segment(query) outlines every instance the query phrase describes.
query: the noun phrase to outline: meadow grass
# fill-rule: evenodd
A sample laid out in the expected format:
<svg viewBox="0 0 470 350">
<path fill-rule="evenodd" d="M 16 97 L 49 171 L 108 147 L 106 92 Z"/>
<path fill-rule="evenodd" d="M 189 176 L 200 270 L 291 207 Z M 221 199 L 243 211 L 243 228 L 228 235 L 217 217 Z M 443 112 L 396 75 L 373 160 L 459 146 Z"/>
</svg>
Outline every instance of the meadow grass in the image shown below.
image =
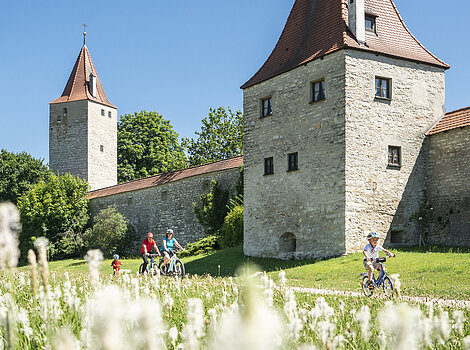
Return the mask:
<svg viewBox="0 0 470 350">
<path fill-rule="evenodd" d="M 224 277 L 235 276 L 239 268 L 251 264 L 258 266 L 261 271 L 266 271 L 268 275 L 277 282 L 279 270 L 284 270 L 291 286 L 298 286 L 350 291 L 360 291 L 360 284 L 359 273 L 363 272 L 362 253 L 358 253 L 324 260 L 293 260 L 285 261 L 274 259 L 244 257 L 241 246 L 217 251 L 213 253 L 183 258 L 187 273 L 191 275 L 209 275 L 215 277 Z M 470 250 L 459 248 L 435 247 L 416 247 L 391 250 L 397 254 L 396 258 L 387 260 L 386 266 L 389 274 L 400 274 L 402 295 L 452 299 L 470 299 Z M 49 262 L 51 272 L 68 270 L 71 274 L 87 272 L 88 268 L 85 260 L 64 260 Z M 137 272 L 142 259 L 124 259 L 122 268 Z M 103 275 L 109 274 L 113 271 L 110 266 L 111 260 L 106 260 L 101 263 L 101 271 Z"/>
</svg>

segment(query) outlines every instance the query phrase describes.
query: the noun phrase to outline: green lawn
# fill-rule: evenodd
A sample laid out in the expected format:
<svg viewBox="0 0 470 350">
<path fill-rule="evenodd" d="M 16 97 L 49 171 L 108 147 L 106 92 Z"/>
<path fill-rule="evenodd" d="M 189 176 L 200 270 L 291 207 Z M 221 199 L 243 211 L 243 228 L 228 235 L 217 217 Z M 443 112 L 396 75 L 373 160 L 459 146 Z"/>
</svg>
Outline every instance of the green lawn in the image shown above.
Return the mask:
<svg viewBox="0 0 470 350">
<path fill-rule="evenodd" d="M 251 263 L 257 265 L 261 271 L 266 271 L 277 282 L 279 269 L 285 270 L 289 285 L 344 290 L 360 291 L 359 280 L 359 273 L 363 272 L 362 253 L 358 253 L 325 260 L 297 260 L 283 261 L 274 259 L 254 258 L 244 257 L 241 247 L 217 251 L 212 254 L 183 258 L 187 273 L 191 274 L 219 276 L 224 277 L 235 275 L 239 267 Z M 387 260 L 388 274 L 400 274 L 402 295 L 437 297 L 459 299 L 470 299 L 470 249 L 442 248 L 429 247 L 431 248 L 409 248 L 392 250 L 397 254 L 397 258 Z M 50 270 L 67 270 L 71 273 L 79 273 L 88 271 L 85 261 L 77 260 L 64 260 L 50 263 Z M 130 269 L 134 274 L 138 269 L 141 259 L 123 260 L 123 269 Z M 109 259 L 102 263 L 102 272 L 108 274 L 112 273 Z"/>
</svg>

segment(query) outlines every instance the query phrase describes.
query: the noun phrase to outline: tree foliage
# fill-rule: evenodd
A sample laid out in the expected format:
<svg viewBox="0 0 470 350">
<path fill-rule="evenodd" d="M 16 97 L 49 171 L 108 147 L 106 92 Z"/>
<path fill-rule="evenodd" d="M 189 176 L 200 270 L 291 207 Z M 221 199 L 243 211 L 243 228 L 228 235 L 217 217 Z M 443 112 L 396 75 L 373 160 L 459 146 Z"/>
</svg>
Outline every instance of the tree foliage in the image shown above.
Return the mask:
<svg viewBox="0 0 470 350">
<path fill-rule="evenodd" d="M 187 151 L 189 159 L 189 164 L 192 166 L 200 165 L 243 154 L 243 115 L 240 110 L 233 114 L 230 108 L 224 109 L 222 106 L 217 109 L 210 109 L 209 115 L 202 120 L 202 124 L 201 131 L 196 131 L 197 139 L 184 138 L 182 142 L 183 146 Z"/>
<path fill-rule="evenodd" d="M 157 113 L 153 112 L 141 111 L 140 113 L 128 114 L 121 117 L 118 126 L 118 180 L 120 183 L 160 173 L 182 169 L 186 166 L 186 157 L 183 149 L 178 140 L 178 134 L 174 131 L 170 122 Z"/>
<path fill-rule="evenodd" d="M 131 237 L 135 232 L 129 224 L 128 220 L 113 206 L 109 206 L 108 208 L 102 209 L 94 219 L 94 224 L 92 228 L 86 231 L 85 238 L 85 244 L 88 249 L 100 249 L 104 255 L 109 257 L 116 253 L 120 255 L 126 255 L 130 253 L 125 245 L 131 246 L 134 237 Z"/>
<path fill-rule="evenodd" d="M 244 216 L 243 197 L 244 196 L 240 195 L 230 200 L 229 210 L 224 220 L 224 222 L 219 232 L 219 243 L 221 248 L 232 247 L 243 244 L 244 224 Z"/>
<path fill-rule="evenodd" d="M 85 195 L 88 189 L 88 182 L 68 174 L 62 176 L 50 175 L 45 182 L 41 182 L 36 184 L 27 192 L 22 195 L 18 201 L 18 207 L 21 213 L 22 231 L 20 235 L 20 246 L 23 254 L 31 247 L 32 240 L 35 237 L 44 236 L 49 239 L 51 246 L 50 250 L 52 257 L 64 255 L 59 242 L 65 235 L 72 233 L 81 233 L 89 218 L 88 211 L 88 200 Z"/>
<path fill-rule="evenodd" d="M 15 154 L 2 149 L 0 155 L 0 201 L 10 201 L 15 204 L 17 204 L 18 199 L 21 195 L 29 190 L 33 185 L 46 179 L 52 173 L 47 166 L 43 164 L 43 160 L 37 159 L 25 152 Z"/>
</svg>

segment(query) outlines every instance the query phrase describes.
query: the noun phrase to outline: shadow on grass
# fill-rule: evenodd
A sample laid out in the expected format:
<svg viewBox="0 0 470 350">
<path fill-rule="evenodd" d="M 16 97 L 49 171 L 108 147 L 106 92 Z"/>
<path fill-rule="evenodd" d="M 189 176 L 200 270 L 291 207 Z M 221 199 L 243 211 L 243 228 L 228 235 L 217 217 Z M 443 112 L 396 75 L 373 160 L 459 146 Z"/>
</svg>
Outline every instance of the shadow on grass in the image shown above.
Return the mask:
<svg viewBox="0 0 470 350">
<path fill-rule="evenodd" d="M 81 262 L 76 262 L 68 264 L 66 267 L 70 267 L 77 266 L 85 265 L 86 263 L 86 261 L 79 261 Z"/>
<path fill-rule="evenodd" d="M 461 247 L 441 246 L 413 246 L 409 247 L 399 247 L 392 249 L 401 252 L 399 251 L 406 252 L 411 252 L 424 253 L 428 252 L 433 253 L 452 253 L 461 254 L 470 253 L 470 247 Z"/>
<path fill-rule="evenodd" d="M 290 260 L 286 261 L 277 259 L 248 257 L 244 256 L 242 247 L 234 247 L 236 248 L 223 249 L 189 262 L 185 262 L 185 269 L 187 273 L 192 274 L 203 275 L 220 276 L 225 277 L 230 276 L 234 276 L 239 268 L 250 264 L 254 264 L 262 271 L 268 272 L 291 268 L 304 265 L 313 264 L 319 260 Z"/>
</svg>

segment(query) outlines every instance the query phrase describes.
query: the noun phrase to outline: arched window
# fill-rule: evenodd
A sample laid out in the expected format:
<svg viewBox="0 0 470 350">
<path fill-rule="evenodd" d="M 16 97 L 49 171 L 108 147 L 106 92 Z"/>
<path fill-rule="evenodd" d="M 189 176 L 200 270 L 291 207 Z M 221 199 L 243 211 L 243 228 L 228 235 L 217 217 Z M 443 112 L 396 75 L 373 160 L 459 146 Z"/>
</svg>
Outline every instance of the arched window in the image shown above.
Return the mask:
<svg viewBox="0 0 470 350">
<path fill-rule="evenodd" d="M 297 252 L 296 251 L 296 237 L 293 233 L 289 232 L 285 232 L 287 233 L 282 234 L 280 238 L 280 246 L 279 244 L 280 250 L 280 254 L 293 253 Z"/>
</svg>

